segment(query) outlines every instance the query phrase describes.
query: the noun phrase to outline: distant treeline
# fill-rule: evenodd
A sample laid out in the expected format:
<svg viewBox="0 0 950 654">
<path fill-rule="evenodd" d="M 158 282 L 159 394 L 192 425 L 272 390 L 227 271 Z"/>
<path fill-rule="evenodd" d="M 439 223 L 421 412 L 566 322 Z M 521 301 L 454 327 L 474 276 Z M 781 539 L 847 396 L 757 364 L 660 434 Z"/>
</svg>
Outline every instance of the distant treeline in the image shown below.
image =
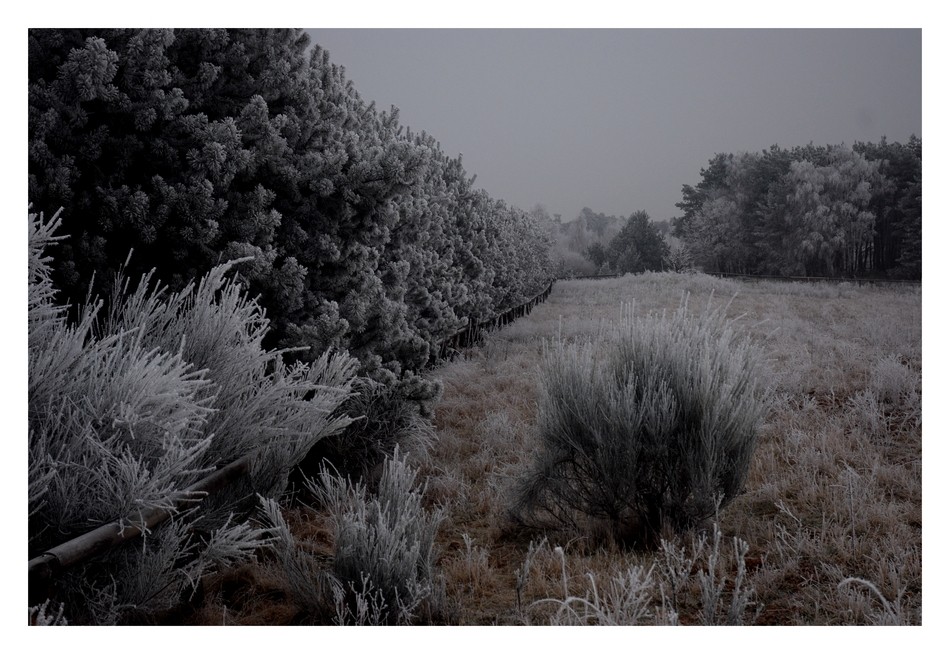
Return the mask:
<svg viewBox="0 0 950 654">
<path fill-rule="evenodd" d="M 433 137 L 400 126 L 396 109 L 381 111 L 363 101 L 338 65 L 299 29 L 37 29 L 29 32 L 29 197 L 35 211 L 53 211 L 64 206 L 62 232 L 70 237 L 57 246 L 53 279 L 64 300 L 85 298 L 91 279 L 97 292 L 107 288 L 133 249 L 126 273 L 132 276 L 154 268 L 174 289 L 200 277 L 218 262 L 252 256 L 237 269 L 270 318 L 269 347 L 310 346 L 310 359 L 333 347 L 347 350 L 361 361 L 363 374 L 388 384 L 400 383 L 408 397 L 426 398 L 434 390 L 408 371 L 421 370 L 432 358 L 440 340 L 471 322 L 480 322 L 539 293 L 551 276 L 549 228 L 527 213 L 477 191 L 459 158 L 448 157 Z"/>
<path fill-rule="evenodd" d="M 664 239 L 669 230 L 669 222 L 653 222 L 645 211 L 636 211 L 626 218 L 596 212 L 585 206 L 576 219 L 565 223 L 554 223 L 555 244 L 552 253 L 559 276 L 635 273 L 665 269 L 671 249 Z"/>
<path fill-rule="evenodd" d="M 918 280 L 921 275 L 921 139 L 912 136 L 906 144 L 885 141 L 821 147 L 810 145 L 789 150 L 776 146 L 758 153 L 716 154 L 701 172 L 701 181 L 695 186 L 683 185 L 683 201 L 676 205 L 685 213 L 672 221 L 672 234 L 682 239 L 694 264 L 709 272 L 842 277 L 889 277 Z"/>
</svg>

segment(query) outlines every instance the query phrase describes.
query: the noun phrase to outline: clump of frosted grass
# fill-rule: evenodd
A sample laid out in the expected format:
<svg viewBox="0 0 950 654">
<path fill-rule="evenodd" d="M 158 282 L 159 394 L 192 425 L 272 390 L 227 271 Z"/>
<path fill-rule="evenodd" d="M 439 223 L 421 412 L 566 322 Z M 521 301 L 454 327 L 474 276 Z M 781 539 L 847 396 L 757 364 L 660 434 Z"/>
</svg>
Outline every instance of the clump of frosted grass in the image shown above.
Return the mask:
<svg viewBox="0 0 950 654">
<path fill-rule="evenodd" d="M 919 624 L 919 616 L 914 616 L 902 604 L 903 591 L 899 592 L 896 598 L 892 601 L 886 599 L 876 585 L 864 579 L 849 577 L 842 580 L 838 585 L 838 590 L 853 602 L 856 595 L 862 595 L 859 591 L 855 591 L 854 587 L 868 591 L 869 597 L 877 601 L 877 605 L 872 608 L 865 609 L 871 624 L 883 626 L 903 626 Z"/>
<path fill-rule="evenodd" d="M 603 587 L 599 589 L 597 576 L 589 572 L 585 577 L 587 588 L 584 596 L 572 595 L 568 592 L 568 582 L 563 548 L 557 546 L 553 552 L 560 557 L 562 566 L 562 580 L 565 596 L 564 600 L 551 598 L 536 601 L 533 606 L 552 603 L 557 607 L 555 613 L 550 616 L 550 624 L 555 625 L 595 625 L 616 626 L 642 624 L 653 618 L 653 569 L 635 565 L 613 575 Z"/>
<path fill-rule="evenodd" d="M 337 621 L 346 624 L 411 624 L 418 616 L 439 611 L 444 591 L 435 563 L 435 538 L 443 515 L 440 509 L 429 511 L 423 505 L 424 488 L 417 487 L 415 472 L 397 448 L 392 457 L 385 462 L 376 496 L 370 495 L 363 484 L 345 479 L 325 469 L 306 486 L 331 515 L 335 546 L 332 570 L 340 585 L 336 598 Z"/>
<path fill-rule="evenodd" d="M 29 624 L 35 626 L 65 626 L 69 624 L 64 616 L 63 604 L 51 604 L 51 600 L 46 600 L 41 604 L 29 608 Z"/>
<path fill-rule="evenodd" d="M 554 610 L 547 618 L 552 625 L 632 625 L 655 624 L 679 625 L 683 615 L 691 615 L 691 621 L 706 625 L 740 625 L 754 623 L 763 607 L 755 601 L 755 591 L 749 584 L 745 561 L 749 544 L 735 536 L 730 551 L 723 552 L 723 538 L 718 523 L 713 522 L 711 538 L 705 533 L 691 536 L 688 549 L 674 541 L 662 540 L 654 562 L 648 567 L 644 565 L 613 566 L 607 573 L 606 581 L 591 572 L 584 574 L 583 595 L 570 591 L 571 584 L 565 552 L 562 547 L 553 547 L 553 553 L 560 561 L 563 598 L 547 598 L 533 602 L 532 607 L 553 606 Z"/>
<path fill-rule="evenodd" d="M 848 399 L 848 406 L 853 417 L 853 422 L 870 436 L 881 436 L 887 433 L 888 419 L 883 406 L 874 392 L 866 388 Z"/>
<path fill-rule="evenodd" d="M 281 512 L 280 507 L 274 499 L 260 497 L 263 517 L 270 525 L 276 541 L 276 558 L 286 580 L 291 596 L 314 624 L 328 621 L 333 614 L 333 599 L 339 592 L 339 583 L 331 571 L 327 560 L 301 546 L 292 533 Z"/>
<path fill-rule="evenodd" d="M 538 422 L 539 446 L 533 470 L 523 478 L 515 497 L 514 514 L 527 522 L 553 522 L 582 529 L 594 523 L 606 524 L 617 541 L 654 546 L 665 531 L 681 532 L 706 519 L 741 492 L 755 444 L 758 426 L 766 408 L 766 393 L 760 380 L 762 354 L 725 314 L 727 307 L 713 308 L 711 302 L 695 316 L 689 310 L 687 296 L 673 315 L 637 317 L 627 308 L 618 323 L 606 328 L 599 339 L 577 344 L 556 340 L 544 348 Z"/>
<path fill-rule="evenodd" d="M 913 372 L 901 362 L 898 356 L 889 354 L 880 358 L 873 366 L 870 373 L 869 388 L 879 401 L 894 405 L 898 404 L 915 391 L 917 384 L 917 378 Z"/>
</svg>

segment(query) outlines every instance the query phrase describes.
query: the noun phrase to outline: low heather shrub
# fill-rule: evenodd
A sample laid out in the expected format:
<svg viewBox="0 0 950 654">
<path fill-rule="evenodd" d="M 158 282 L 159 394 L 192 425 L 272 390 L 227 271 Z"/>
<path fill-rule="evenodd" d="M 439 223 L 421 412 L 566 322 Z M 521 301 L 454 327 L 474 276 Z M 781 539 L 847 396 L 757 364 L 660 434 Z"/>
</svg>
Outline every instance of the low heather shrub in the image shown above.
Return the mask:
<svg viewBox="0 0 950 654">
<path fill-rule="evenodd" d="M 696 316 L 690 314 L 687 297 L 672 316 L 635 317 L 627 309 L 617 324 L 607 327 L 596 342 L 573 343 L 557 340 L 546 347 L 542 361 L 538 427 L 540 444 L 534 466 L 517 487 L 513 514 L 526 522 L 554 521 L 580 528 L 603 524 L 617 541 L 655 547 L 662 533 L 683 531 L 712 516 L 742 490 L 765 404 L 765 392 L 759 382 L 760 351 L 725 316 L 727 305 L 714 310 L 710 303 Z"/>
<path fill-rule="evenodd" d="M 444 593 L 441 576 L 435 566 L 435 537 L 443 516 L 440 508 L 430 512 L 423 505 L 423 488 L 416 488 L 416 473 L 397 450 L 384 465 L 377 494 L 371 495 L 363 484 L 345 479 L 324 469 L 307 487 L 331 514 L 334 533 L 334 555 L 332 570 L 340 585 L 336 599 L 338 622 L 346 624 L 408 624 L 421 615 L 431 616 L 440 612 Z"/>
</svg>

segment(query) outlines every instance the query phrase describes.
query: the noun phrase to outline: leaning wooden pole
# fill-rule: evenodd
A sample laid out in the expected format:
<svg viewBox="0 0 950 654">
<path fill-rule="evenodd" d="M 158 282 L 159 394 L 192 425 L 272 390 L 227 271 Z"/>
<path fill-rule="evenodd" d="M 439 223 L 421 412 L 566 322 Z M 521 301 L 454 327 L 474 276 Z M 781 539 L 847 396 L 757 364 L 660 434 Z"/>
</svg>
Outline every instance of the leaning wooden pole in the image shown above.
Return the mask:
<svg viewBox="0 0 950 654">
<path fill-rule="evenodd" d="M 31 586 L 35 583 L 45 583 L 64 569 L 89 559 L 113 547 L 136 537 L 166 521 L 181 509 L 218 491 L 248 473 L 254 455 L 247 455 L 221 468 L 182 491 L 177 492 L 171 499 L 172 508 L 155 508 L 127 518 L 122 523 L 127 525 L 121 529 L 118 522 L 111 522 L 50 549 L 29 561 L 29 577 Z"/>
</svg>

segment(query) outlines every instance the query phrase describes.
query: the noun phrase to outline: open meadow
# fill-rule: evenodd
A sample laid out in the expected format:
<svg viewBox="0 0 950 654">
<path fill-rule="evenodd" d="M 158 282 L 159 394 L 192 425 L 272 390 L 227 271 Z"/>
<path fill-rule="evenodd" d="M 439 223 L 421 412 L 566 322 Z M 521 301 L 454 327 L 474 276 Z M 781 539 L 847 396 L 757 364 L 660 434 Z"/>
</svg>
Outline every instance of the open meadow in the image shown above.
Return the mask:
<svg viewBox="0 0 950 654">
<path fill-rule="evenodd" d="M 607 280 L 559 281 L 548 301 L 529 316 L 490 336 L 485 344 L 435 371 L 446 387 L 436 413 L 436 442 L 423 466 L 432 499 L 449 507 L 440 537 L 447 591 L 463 624 L 543 624 L 573 620 L 702 623 L 731 622 L 774 625 L 919 624 L 921 619 L 921 299 L 919 287 L 904 288 L 732 281 L 701 275 L 655 273 Z M 621 302 L 634 302 L 636 313 L 674 312 L 686 292 L 692 308 L 729 302 L 728 313 L 765 350 L 771 398 L 743 492 L 718 517 L 719 538 L 713 525 L 675 539 L 657 552 L 630 552 L 581 533 L 532 533 L 507 522 L 511 482 L 523 474 L 535 448 L 539 363 L 543 341 L 559 334 L 566 339 L 596 338 L 603 322 L 619 318 Z M 737 562 L 734 538 L 749 545 Z"/>
</svg>

